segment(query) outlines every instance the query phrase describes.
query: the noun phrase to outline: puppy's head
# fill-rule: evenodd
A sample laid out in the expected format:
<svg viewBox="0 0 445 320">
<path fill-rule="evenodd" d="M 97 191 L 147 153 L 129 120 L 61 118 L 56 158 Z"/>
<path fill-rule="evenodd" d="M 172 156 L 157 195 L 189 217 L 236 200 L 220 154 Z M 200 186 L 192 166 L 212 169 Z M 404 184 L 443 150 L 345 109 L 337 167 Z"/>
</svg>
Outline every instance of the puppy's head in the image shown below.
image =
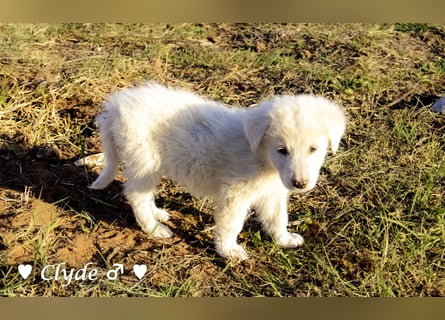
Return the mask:
<svg viewBox="0 0 445 320">
<path fill-rule="evenodd" d="M 270 165 L 276 169 L 285 187 L 292 191 L 303 192 L 310 190 L 315 186 L 318 176 L 329 146 L 333 152 L 336 152 L 345 129 L 346 123 L 344 112 L 338 105 L 324 98 L 310 95 L 301 95 L 293 96 L 287 95 L 273 98 L 246 112 L 244 123 L 244 130 L 252 152 L 265 159 Z"/>
</svg>

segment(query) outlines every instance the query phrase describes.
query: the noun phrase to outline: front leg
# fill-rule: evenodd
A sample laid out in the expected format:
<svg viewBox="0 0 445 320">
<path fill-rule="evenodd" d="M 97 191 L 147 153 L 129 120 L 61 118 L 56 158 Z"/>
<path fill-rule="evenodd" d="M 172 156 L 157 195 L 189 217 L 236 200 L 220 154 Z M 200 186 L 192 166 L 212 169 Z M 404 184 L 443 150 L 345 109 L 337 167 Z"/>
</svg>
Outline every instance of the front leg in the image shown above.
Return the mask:
<svg viewBox="0 0 445 320">
<path fill-rule="evenodd" d="M 261 198 L 255 205 L 258 217 L 265 231 L 268 232 L 274 241 L 278 245 L 283 248 L 295 248 L 303 245 L 304 241 L 302 236 L 297 233 L 291 233 L 287 231 L 288 220 L 287 203 L 288 199 L 287 192 L 281 192 L 283 193 L 269 194 Z"/>
<path fill-rule="evenodd" d="M 235 260 L 244 260 L 248 258 L 248 255 L 242 246 L 237 243 L 237 238 L 243 227 L 248 211 L 248 206 L 243 199 L 232 198 L 218 201 L 217 210 L 214 216 L 215 223 L 214 236 L 214 240 L 217 253 L 222 257 Z"/>
</svg>

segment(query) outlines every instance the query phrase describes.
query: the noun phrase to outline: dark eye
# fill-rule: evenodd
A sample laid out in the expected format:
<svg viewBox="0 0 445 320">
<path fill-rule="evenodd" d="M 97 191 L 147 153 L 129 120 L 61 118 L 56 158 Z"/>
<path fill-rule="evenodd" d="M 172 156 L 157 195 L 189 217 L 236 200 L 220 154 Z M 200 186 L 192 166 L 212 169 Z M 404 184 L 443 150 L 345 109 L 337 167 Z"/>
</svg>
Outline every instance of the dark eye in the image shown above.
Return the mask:
<svg viewBox="0 0 445 320">
<path fill-rule="evenodd" d="M 288 148 L 282 147 L 280 148 L 278 148 L 277 151 L 279 153 L 282 155 L 286 156 L 290 154 L 289 153 L 287 149 Z"/>
<path fill-rule="evenodd" d="M 316 152 L 317 151 L 317 147 L 313 146 L 312 145 L 309 149 L 309 152 L 312 153 Z"/>
</svg>

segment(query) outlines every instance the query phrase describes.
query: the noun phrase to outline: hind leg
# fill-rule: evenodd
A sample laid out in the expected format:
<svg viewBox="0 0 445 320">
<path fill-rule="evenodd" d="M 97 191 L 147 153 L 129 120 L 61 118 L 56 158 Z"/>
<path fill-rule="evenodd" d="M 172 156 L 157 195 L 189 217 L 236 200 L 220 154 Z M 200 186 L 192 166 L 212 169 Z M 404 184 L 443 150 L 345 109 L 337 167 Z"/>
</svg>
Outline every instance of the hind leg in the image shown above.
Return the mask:
<svg viewBox="0 0 445 320">
<path fill-rule="evenodd" d="M 154 192 L 157 185 L 157 180 L 153 179 L 153 177 L 146 179 L 133 179 L 129 176 L 129 180 L 126 182 L 124 192 L 131 206 L 136 219 L 141 228 L 151 237 L 156 238 L 167 238 L 173 235 L 169 228 L 161 223 L 168 220 L 168 213 L 165 211 L 156 207 L 154 200 Z"/>
</svg>

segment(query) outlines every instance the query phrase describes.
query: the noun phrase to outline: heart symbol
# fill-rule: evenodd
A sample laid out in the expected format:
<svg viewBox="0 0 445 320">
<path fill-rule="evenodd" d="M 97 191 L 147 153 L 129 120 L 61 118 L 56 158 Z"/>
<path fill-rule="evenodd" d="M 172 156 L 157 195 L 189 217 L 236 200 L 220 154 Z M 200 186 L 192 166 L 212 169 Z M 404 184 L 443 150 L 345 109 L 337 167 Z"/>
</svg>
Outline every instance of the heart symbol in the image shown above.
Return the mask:
<svg viewBox="0 0 445 320">
<path fill-rule="evenodd" d="M 20 264 L 18 268 L 19 273 L 22 277 L 22 278 L 26 280 L 30 274 L 32 270 L 32 266 L 28 264 L 26 265 Z"/>
<path fill-rule="evenodd" d="M 136 264 L 133 266 L 133 270 L 136 276 L 139 280 L 141 280 L 145 274 L 147 270 L 147 266 L 145 265 L 140 265 Z"/>
</svg>

